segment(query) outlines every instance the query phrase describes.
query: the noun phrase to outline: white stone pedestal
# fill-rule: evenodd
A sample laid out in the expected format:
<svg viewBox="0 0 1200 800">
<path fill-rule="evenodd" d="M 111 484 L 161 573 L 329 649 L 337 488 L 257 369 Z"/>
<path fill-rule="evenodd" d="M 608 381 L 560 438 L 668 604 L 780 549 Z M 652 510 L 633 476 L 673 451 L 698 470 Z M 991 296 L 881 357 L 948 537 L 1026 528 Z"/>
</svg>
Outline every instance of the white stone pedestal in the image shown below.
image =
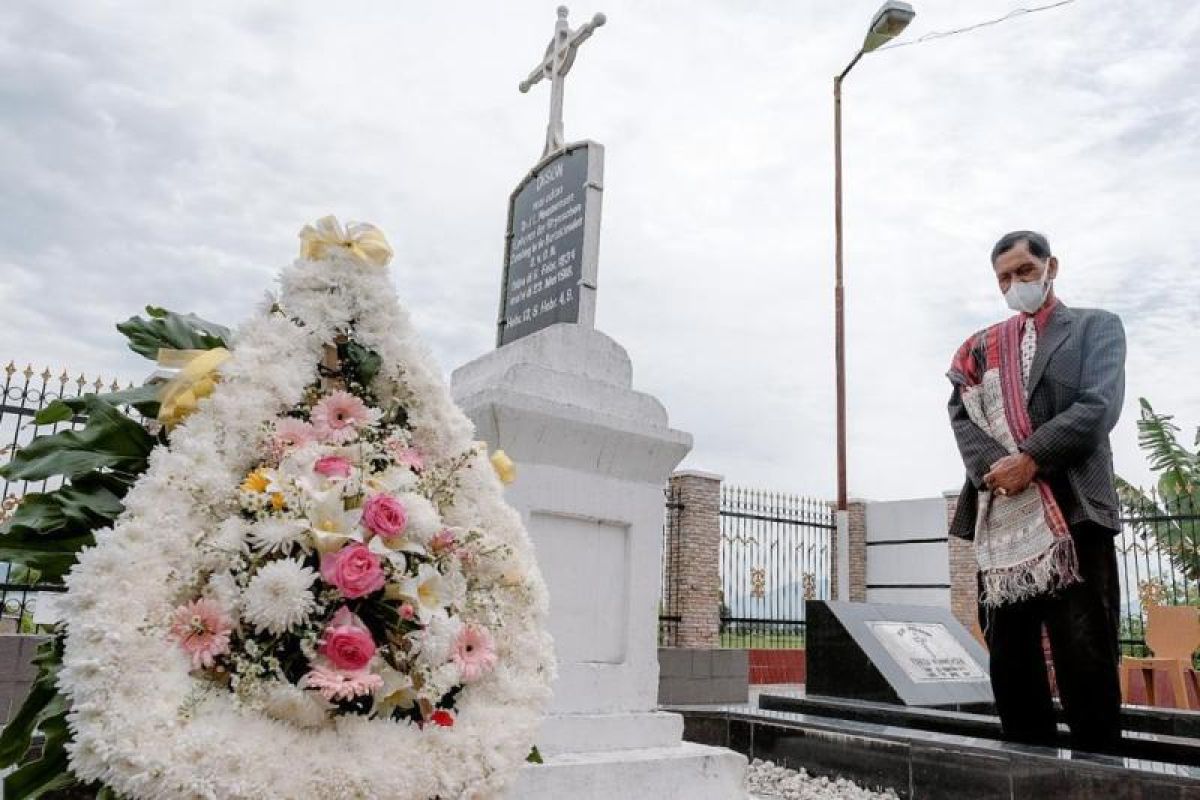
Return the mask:
<svg viewBox="0 0 1200 800">
<path fill-rule="evenodd" d="M 510 798 L 588 798 L 722 800 L 743 796 L 744 757 L 732 751 L 681 742 L 682 717 L 655 711 L 658 681 L 657 634 L 664 496 L 668 476 L 691 448 L 691 435 L 669 428 L 666 410 L 654 397 L 633 391 L 631 363 L 625 351 L 610 338 L 584 325 L 554 325 L 488 354 L 454 371 L 453 395 L 490 447 L 504 449 L 517 463 L 518 477 L 506 497 L 521 513 L 534 542 L 550 596 L 550 628 L 555 640 L 558 670 L 553 703 L 537 742 L 546 764 L 526 766 Z"/>
</svg>

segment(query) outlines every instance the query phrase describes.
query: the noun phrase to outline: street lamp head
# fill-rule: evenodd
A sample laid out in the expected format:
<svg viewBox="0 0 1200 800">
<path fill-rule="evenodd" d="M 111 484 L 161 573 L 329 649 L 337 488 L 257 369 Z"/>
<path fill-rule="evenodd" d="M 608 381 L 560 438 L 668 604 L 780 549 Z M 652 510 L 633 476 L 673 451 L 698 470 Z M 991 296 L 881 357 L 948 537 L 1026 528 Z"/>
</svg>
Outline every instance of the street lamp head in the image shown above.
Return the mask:
<svg viewBox="0 0 1200 800">
<path fill-rule="evenodd" d="M 897 0 L 887 0 L 876 13 L 872 20 L 862 48 L 863 52 L 871 52 L 898 36 L 908 25 L 915 16 L 915 12 L 911 4 Z"/>
</svg>

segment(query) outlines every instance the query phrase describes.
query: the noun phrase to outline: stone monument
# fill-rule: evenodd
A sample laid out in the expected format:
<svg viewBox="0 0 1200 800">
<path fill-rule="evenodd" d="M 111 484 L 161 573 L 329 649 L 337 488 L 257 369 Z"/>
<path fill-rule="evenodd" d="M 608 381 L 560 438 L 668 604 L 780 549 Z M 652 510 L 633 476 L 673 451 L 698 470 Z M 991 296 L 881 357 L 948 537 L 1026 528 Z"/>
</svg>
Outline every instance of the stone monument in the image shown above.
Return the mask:
<svg viewBox="0 0 1200 800">
<path fill-rule="evenodd" d="M 546 154 L 511 197 L 497 349 L 453 372 L 453 394 L 490 447 L 507 451 L 517 463 L 518 476 L 506 499 L 520 511 L 533 540 L 550 595 L 550 629 L 555 638 L 558 672 L 552 705 L 537 741 L 546 763 L 526 765 L 510 798 L 589 798 L 712 800 L 743 797 L 744 757 L 732 751 L 682 741 L 682 718 L 657 710 L 657 619 L 665 487 L 669 475 L 691 448 L 691 435 L 671 428 L 664 407 L 655 398 L 632 389 L 632 364 L 624 348 L 592 327 L 603 149 L 594 143 L 566 144 L 562 141 L 562 78 L 573 62 L 577 46 L 605 19 L 598 14 L 588 26 L 572 32 L 560 7 L 555 33 L 542 64 L 522 87 L 548 76 L 553 84 Z M 537 318 L 523 313 L 540 293 Z M 542 312 L 552 292 L 561 302 Z M 558 219 L 537 234 L 537 225 Z M 566 290 L 582 289 L 566 301 Z"/>
</svg>

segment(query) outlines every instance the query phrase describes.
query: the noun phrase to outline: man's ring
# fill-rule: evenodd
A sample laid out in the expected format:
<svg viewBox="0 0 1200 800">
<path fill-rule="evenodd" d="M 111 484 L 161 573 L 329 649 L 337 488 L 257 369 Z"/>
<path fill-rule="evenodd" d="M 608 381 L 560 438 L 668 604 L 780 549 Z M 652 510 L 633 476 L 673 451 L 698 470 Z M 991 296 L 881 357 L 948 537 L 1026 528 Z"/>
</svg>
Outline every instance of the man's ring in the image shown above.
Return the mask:
<svg viewBox="0 0 1200 800">
<path fill-rule="evenodd" d="M 1007 496 L 1008 492 L 1006 488 L 1001 487 L 997 490 L 997 494 L 1001 496 Z"/>
</svg>

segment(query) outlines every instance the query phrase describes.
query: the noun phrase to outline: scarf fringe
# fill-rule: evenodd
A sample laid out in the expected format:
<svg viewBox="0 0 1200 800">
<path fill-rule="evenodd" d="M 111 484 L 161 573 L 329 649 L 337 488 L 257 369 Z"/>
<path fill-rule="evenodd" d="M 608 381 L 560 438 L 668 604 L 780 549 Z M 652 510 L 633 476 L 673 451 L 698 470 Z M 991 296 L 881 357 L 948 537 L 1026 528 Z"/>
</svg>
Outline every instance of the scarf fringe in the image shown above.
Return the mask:
<svg viewBox="0 0 1200 800">
<path fill-rule="evenodd" d="M 988 570 L 982 576 L 982 593 L 981 602 L 984 606 L 993 608 L 1005 604 L 1019 601 L 1079 582 L 1081 578 L 1073 539 L 1067 534 L 1058 538 L 1048 550 L 1015 566 Z"/>
</svg>

